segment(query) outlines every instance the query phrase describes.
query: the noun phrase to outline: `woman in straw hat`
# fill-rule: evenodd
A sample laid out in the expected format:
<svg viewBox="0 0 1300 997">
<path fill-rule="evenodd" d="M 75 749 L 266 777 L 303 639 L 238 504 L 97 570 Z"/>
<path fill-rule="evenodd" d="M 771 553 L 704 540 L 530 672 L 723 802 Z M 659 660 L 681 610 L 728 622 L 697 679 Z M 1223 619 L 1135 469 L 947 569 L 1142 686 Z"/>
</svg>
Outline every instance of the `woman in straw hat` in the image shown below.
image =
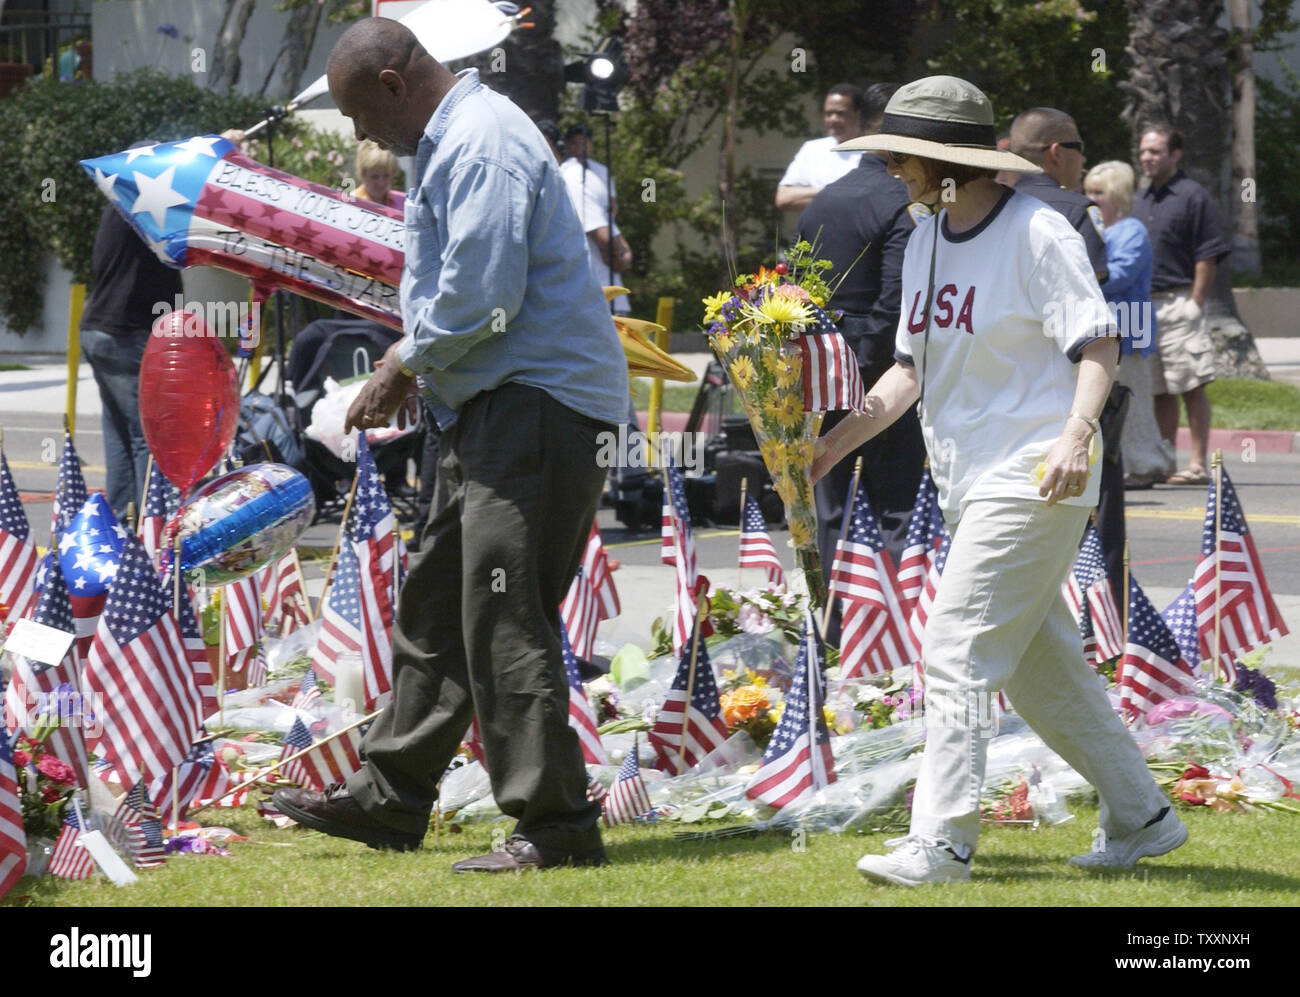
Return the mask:
<svg viewBox="0 0 1300 997">
<path fill-rule="evenodd" d="M 857 867 L 866 877 L 904 885 L 967 880 L 978 838 L 981 793 L 994 699 L 1001 690 L 1044 741 L 1098 788 L 1102 820 L 1091 853 L 1070 860 L 1085 867 L 1121 867 L 1179 846 L 1187 836 L 1082 654 L 1080 634 L 1060 591 L 1098 495 L 1098 475 L 1089 474 L 1089 449 L 1117 362 L 1116 335 L 1078 233 L 1050 206 L 994 182 L 996 171 L 1035 172 L 1035 165 L 997 147 L 992 108 L 985 94 L 966 81 L 940 75 L 906 84 L 889 101 L 879 133 L 851 140 L 842 148 L 886 152 L 892 173 L 908 185 L 909 198 L 931 204 L 936 213 L 918 225 L 905 250 L 902 309 L 894 365 L 871 390 L 869 413 L 846 419 L 818 443 L 815 478 L 918 402 L 931 468 L 953 542 L 928 621 L 923 648 L 927 740 L 913 800 L 911 832 L 887 855 L 865 855 Z"/>
</svg>

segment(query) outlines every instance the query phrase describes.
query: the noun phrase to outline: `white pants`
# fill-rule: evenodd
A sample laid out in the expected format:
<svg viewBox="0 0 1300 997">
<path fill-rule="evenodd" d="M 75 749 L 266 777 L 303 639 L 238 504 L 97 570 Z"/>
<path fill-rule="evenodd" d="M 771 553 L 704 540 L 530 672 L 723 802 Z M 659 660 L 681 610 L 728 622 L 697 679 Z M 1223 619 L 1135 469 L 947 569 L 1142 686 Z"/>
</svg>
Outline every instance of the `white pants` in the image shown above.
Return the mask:
<svg viewBox="0 0 1300 997">
<path fill-rule="evenodd" d="M 1008 499 L 971 502 L 963 512 L 927 625 L 923 652 L 926 687 L 926 743 L 913 801 L 911 833 L 933 835 L 973 850 L 978 842 L 981 791 L 991 726 L 982 720 L 990 715 L 992 697 L 1004 689 L 1018 713 L 1039 736 L 1097 789 L 1102 802 L 1102 826 L 1111 837 L 1133 833 L 1152 819 L 1169 802 L 1154 782 L 1135 743 L 1109 703 L 1100 680 L 1083 659 L 1081 636 L 1059 588 L 1076 554 L 1090 510 L 1083 507 Z"/>
</svg>

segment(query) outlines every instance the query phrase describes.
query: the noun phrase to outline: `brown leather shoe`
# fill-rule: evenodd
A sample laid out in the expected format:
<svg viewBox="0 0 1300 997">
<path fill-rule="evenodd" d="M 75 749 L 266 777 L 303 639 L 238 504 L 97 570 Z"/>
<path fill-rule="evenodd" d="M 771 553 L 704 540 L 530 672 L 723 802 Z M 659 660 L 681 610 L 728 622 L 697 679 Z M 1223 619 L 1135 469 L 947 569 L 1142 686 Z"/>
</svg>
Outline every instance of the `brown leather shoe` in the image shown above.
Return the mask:
<svg viewBox="0 0 1300 997">
<path fill-rule="evenodd" d="M 528 869 L 540 869 L 561 866 L 603 866 L 608 862 L 603 846 L 598 846 L 595 850 L 579 854 L 543 849 L 522 836 L 514 835 L 506 839 L 501 849 L 484 855 L 454 863 L 451 870 L 456 873 L 480 872 L 485 873 L 516 872 Z"/>
<path fill-rule="evenodd" d="M 300 789 L 279 789 L 272 795 L 272 803 L 283 813 L 303 825 L 329 835 L 362 842 L 372 848 L 401 851 L 416 850 L 420 845 L 424 836 L 398 832 L 379 823 L 362 809 L 352 797 L 343 782 L 329 785 L 324 793 Z"/>
</svg>

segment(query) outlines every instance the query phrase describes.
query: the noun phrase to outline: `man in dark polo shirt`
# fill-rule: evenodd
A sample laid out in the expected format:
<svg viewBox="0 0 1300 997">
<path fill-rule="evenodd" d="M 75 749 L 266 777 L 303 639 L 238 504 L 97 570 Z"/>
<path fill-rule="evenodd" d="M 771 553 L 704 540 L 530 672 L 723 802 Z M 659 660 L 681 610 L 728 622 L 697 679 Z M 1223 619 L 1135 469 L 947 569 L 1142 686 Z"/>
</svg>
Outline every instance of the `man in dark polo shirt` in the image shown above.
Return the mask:
<svg viewBox="0 0 1300 997">
<path fill-rule="evenodd" d="M 1172 445 L 1177 433 L 1179 396 L 1186 408 L 1193 450 L 1189 465 L 1166 479 L 1169 484 L 1203 485 L 1208 483 L 1207 454 L 1211 410 L 1205 386 L 1216 377 L 1213 348 L 1203 315 L 1218 262 L 1230 252 L 1222 233 L 1217 210 L 1208 192 L 1179 169 L 1183 146 L 1181 134 L 1165 123 L 1146 126 L 1140 141 L 1139 162 L 1150 184 L 1136 196 L 1132 214 L 1146 224 L 1153 249 L 1152 299 L 1156 309 L 1157 351 L 1152 357 L 1155 412 L 1162 437 Z"/>
<path fill-rule="evenodd" d="M 867 390 L 894 364 L 894 342 L 899 321 L 903 251 L 916 223 L 909 211 L 905 186 L 887 173 L 884 154 L 864 153 L 858 166 L 820 191 L 802 213 L 798 226 L 799 237 L 814 244 L 817 257 L 829 259 L 835 264 L 826 277 L 831 283 L 847 272 L 829 305 L 845 313 L 839 327 L 857 356 Z M 897 564 L 905 544 L 907 528 L 924 466 L 925 447 L 914 408 L 852 455 L 864 457 L 861 486 L 866 492 L 891 555 Z M 844 459 L 814 486 L 819 524 L 819 547 L 828 581 L 855 461 Z M 868 135 L 878 131 L 885 107 L 898 85 L 879 83 L 865 90 L 863 120 Z M 824 418 L 823 435 L 846 416 L 847 412 L 831 412 Z M 826 639 L 839 641 L 839 608 L 833 614 Z"/>
<path fill-rule="evenodd" d="M 1038 198 L 1066 216 L 1082 237 L 1099 284 L 1109 279 L 1103 221 L 1100 209 L 1081 193 L 1083 169 L 1086 162 L 1083 141 L 1073 117 L 1058 109 L 1041 107 L 1026 110 L 1013 121 L 1010 134 L 1010 151 L 1040 166 L 1044 173 L 1012 175 L 1016 191 Z M 1097 526 L 1101 539 L 1108 577 L 1117 600 L 1124 598 L 1123 553 L 1125 538 L 1123 471 L 1116 423 L 1111 421 L 1102 437 L 1106 455 L 1101 463 L 1100 495 L 1097 512 Z M 1101 418 L 1107 422 L 1107 412 L 1122 406 L 1128 390 L 1113 391 Z"/>
</svg>

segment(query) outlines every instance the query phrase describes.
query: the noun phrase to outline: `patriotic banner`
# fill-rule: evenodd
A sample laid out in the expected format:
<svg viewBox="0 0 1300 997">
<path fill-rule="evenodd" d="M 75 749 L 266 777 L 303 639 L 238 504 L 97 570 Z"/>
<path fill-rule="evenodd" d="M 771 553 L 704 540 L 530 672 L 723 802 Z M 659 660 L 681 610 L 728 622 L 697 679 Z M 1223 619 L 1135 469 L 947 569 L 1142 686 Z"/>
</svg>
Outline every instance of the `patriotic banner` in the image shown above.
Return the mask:
<svg viewBox="0 0 1300 997">
<path fill-rule="evenodd" d="M 62 827 L 56 840 L 48 867 L 48 872 L 58 877 L 73 880 L 82 880 L 88 878 L 95 871 L 95 863 L 93 857 L 80 843 L 80 837 L 84 829 L 78 817 L 78 810 L 69 803 L 66 809 Z"/>
<path fill-rule="evenodd" d="M 1221 468 L 1223 494 L 1219 514 L 1218 554 L 1216 559 L 1215 517 L 1216 497 L 1214 480 L 1210 483 L 1202 534 L 1201 555 L 1192 580 L 1195 591 L 1201 661 L 1208 661 L 1214 658 L 1216 635 L 1216 601 L 1219 607 L 1220 666 L 1230 681 L 1235 675 L 1235 661 L 1239 654 L 1246 653 L 1289 633 L 1273 599 L 1239 500 L 1226 470 Z"/>
<path fill-rule="evenodd" d="M 25 871 L 27 861 L 26 848 L 27 844 L 22 815 L 22 811 L 13 760 L 13 739 L 0 731 L 0 898 L 4 897 Z"/>
<path fill-rule="evenodd" d="M 747 494 L 741 522 L 739 557 L 739 567 L 760 567 L 764 569 L 769 583 L 775 585 L 784 585 L 783 569 L 774 545 L 767 531 L 765 521 L 759 504 L 752 494 Z"/>
<path fill-rule="evenodd" d="M 767 746 L 761 764 L 746 789 L 749 798 L 779 809 L 835 781 L 834 762 L 822 705 L 824 700 L 823 684 L 824 648 L 810 611 L 805 607 L 804 631 L 800 643 L 791 690 L 785 701 L 780 721 Z"/>
<path fill-rule="evenodd" d="M 178 269 L 209 264 L 251 278 L 261 294 L 279 287 L 400 329 L 398 289 L 403 260 L 404 222 L 398 210 L 316 184 L 250 160 L 223 138 L 209 134 L 178 142 L 156 144 L 80 162 L 102 193 L 117 208 L 163 262 Z"/>
<path fill-rule="evenodd" d="M 865 407 L 865 393 L 856 356 L 824 310 L 812 305 L 808 305 L 814 316 L 814 326 L 796 339 L 802 356 L 803 404 L 805 412 L 820 412 L 839 410 L 863 411 Z"/>
</svg>

